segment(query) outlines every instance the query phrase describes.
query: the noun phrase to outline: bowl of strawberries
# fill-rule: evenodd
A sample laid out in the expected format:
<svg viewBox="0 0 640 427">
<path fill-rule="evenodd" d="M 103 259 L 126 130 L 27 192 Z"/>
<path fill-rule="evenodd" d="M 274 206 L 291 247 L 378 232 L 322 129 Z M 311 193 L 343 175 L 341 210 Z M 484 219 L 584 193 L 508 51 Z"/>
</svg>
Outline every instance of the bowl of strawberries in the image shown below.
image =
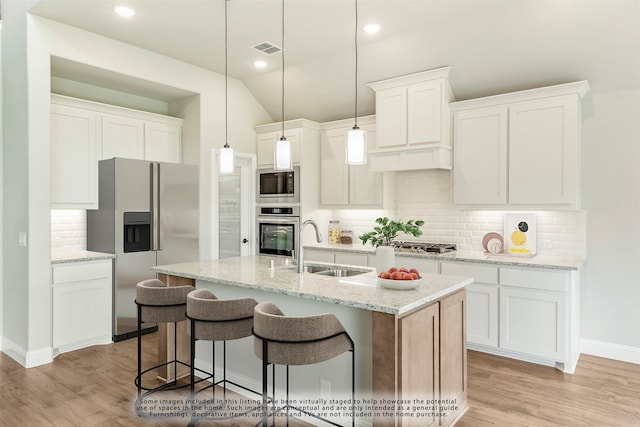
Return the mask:
<svg viewBox="0 0 640 427">
<path fill-rule="evenodd" d="M 395 267 L 391 267 L 386 271 L 379 273 L 378 278 L 378 282 L 380 286 L 390 289 L 400 290 L 415 289 L 422 281 L 419 271 L 415 268 L 407 268 L 403 267 L 399 268 Z"/>
</svg>

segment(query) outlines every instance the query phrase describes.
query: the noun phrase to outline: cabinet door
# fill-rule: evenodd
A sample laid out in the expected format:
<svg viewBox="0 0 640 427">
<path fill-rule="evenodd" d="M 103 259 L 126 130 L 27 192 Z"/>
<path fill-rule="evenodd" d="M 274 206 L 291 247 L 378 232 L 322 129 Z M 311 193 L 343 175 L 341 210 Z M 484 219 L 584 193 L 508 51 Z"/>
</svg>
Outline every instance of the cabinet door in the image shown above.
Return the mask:
<svg viewBox="0 0 640 427">
<path fill-rule="evenodd" d="M 407 141 L 409 145 L 441 141 L 442 107 L 442 82 L 438 81 L 432 81 L 413 85 L 407 87 Z"/>
<path fill-rule="evenodd" d="M 565 295 L 560 293 L 505 287 L 500 288 L 500 348 L 556 360 L 564 360 L 565 334 Z"/>
<path fill-rule="evenodd" d="M 507 107 L 492 107 L 456 112 L 454 116 L 453 198 L 455 204 L 507 204 Z"/>
<path fill-rule="evenodd" d="M 406 89 L 403 87 L 383 90 L 376 92 L 376 114 L 377 148 L 394 147 L 406 145 L 407 141 L 407 99 Z"/>
<path fill-rule="evenodd" d="M 335 263 L 334 253 L 333 251 L 313 249 L 309 249 L 305 248 L 304 251 L 304 262 L 314 262 L 312 261 L 318 262 Z"/>
<path fill-rule="evenodd" d="M 102 114 L 101 126 L 102 153 L 101 159 L 107 159 L 117 157 L 135 159 L 144 159 L 144 122 L 141 120 L 118 115 Z"/>
<path fill-rule="evenodd" d="M 144 129 L 144 156 L 145 160 L 162 162 L 181 163 L 181 127 L 165 123 L 155 122 L 145 122 Z"/>
<path fill-rule="evenodd" d="M 325 205 L 349 205 L 349 166 L 346 162 L 346 133 L 341 131 L 323 133 L 321 145 L 320 198 L 320 204 Z"/>
<path fill-rule="evenodd" d="M 427 259 L 415 257 L 395 255 L 395 262 L 397 267 L 415 268 L 419 270 L 421 274 L 439 274 L 439 261 L 435 259 Z"/>
<path fill-rule="evenodd" d="M 272 132 L 257 134 L 256 141 L 257 145 L 256 149 L 257 157 L 257 163 L 258 167 L 267 168 L 272 168 L 274 164 L 274 144 L 282 135 L 281 131 Z M 290 141 L 292 153 L 292 163 L 296 165 L 300 165 L 300 148 L 301 133 L 300 129 L 290 129 L 285 131 L 285 137 Z"/>
<path fill-rule="evenodd" d="M 478 283 L 473 283 L 467 286 L 467 339 L 469 343 L 478 344 L 498 348 L 498 286 Z"/>
<path fill-rule="evenodd" d="M 580 125 L 578 99 L 577 94 L 544 100 L 512 104 L 509 111 L 509 202 L 513 204 L 558 204 L 577 203 L 579 174 L 579 139 Z"/>
<path fill-rule="evenodd" d="M 349 204 L 352 206 L 382 206 L 383 191 L 382 174 L 369 171 L 369 165 L 349 165 Z M 367 146 L 369 151 L 375 149 L 376 143 L 376 132 L 367 129 Z"/>
<path fill-rule="evenodd" d="M 74 208 L 95 209 L 97 205 L 97 162 L 98 158 L 97 121 L 97 112 L 66 106 L 51 104 L 51 199 L 52 207 L 61 208 Z"/>
<path fill-rule="evenodd" d="M 458 408 L 467 408 L 467 383 L 466 320 L 466 291 L 462 290 L 440 301 L 440 399 L 444 400 L 455 401 Z M 449 425 L 461 413 L 449 410 L 446 417 L 441 420 L 441 425 Z"/>
<path fill-rule="evenodd" d="M 335 264 L 344 265 L 350 265 L 368 267 L 368 254 L 337 251 L 335 251 L 334 258 Z"/>
<path fill-rule="evenodd" d="M 401 334 L 399 341 L 398 367 L 401 384 L 400 388 L 403 400 L 410 400 L 417 398 L 429 401 L 436 401 L 440 399 L 440 372 L 441 354 L 439 334 L 440 328 L 439 304 L 435 303 L 405 317 L 399 319 L 399 330 Z M 428 418 L 401 417 L 401 427 L 421 427 L 439 424 L 439 418 L 435 410 L 433 416 Z"/>
</svg>

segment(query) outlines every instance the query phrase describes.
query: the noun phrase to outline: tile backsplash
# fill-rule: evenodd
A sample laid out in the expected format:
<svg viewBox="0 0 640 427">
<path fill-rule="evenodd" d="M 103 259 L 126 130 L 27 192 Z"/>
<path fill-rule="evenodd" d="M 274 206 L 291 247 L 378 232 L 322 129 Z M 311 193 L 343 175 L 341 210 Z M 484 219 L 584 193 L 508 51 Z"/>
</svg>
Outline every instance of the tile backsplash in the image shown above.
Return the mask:
<svg viewBox="0 0 640 427">
<path fill-rule="evenodd" d="M 86 250 L 86 210 L 51 210 L 51 248 L 52 252 L 70 252 L 82 250 Z"/>
<path fill-rule="evenodd" d="M 424 235 L 414 240 L 447 243 L 455 243 L 460 251 L 482 251 L 482 237 L 489 232 L 504 233 L 504 214 L 510 211 L 474 211 L 457 209 L 451 202 L 450 170 L 425 170 L 420 171 L 397 172 L 395 181 L 396 210 L 334 210 L 333 219 L 339 220 L 342 229 L 351 229 L 356 237 L 363 233 L 371 230 L 377 217 L 386 216 L 397 219 L 421 219 L 426 222 L 422 228 Z M 586 257 L 586 211 L 531 211 L 536 215 L 537 231 L 537 253 L 541 255 L 570 257 Z"/>
</svg>

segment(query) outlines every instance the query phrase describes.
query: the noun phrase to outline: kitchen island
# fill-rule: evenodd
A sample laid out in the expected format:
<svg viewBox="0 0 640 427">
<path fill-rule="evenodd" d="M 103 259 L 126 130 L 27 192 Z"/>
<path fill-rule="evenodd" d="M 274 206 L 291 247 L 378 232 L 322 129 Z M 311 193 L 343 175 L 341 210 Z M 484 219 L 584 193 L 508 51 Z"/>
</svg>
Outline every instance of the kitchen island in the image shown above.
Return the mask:
<svg viewBox="0 0 640 427">
<path fill-rule="evenodd" d="M 300 274 L 282 258 L 251 256 L 160 266 L 153 268 L 168 285 L 190 284 L 211 289 L 219 298 L 253 297 L 259 301 L 273 301 L 288 315 L 316 314 L 330 312 L 336 314 L 354 340 L 356 348 L 356 380 L 359 421 L 372 420 L 373 426 L 402 425 L 452 425 L 466 411 L 466 313 L 465 286 L 474 280 L 467 277 L 435 275 L 423 275 L 423 281 L 416 289 L 399 291 L 380 288 L 374 271 L 347 277 L 331 277 L 307 272 Z M 327 368 L 318 367 L 314 375 L 309 375 L 308 367 L 293 377 L 292 388 L 308 398 L 348 396 L 348 363 L 344 360 L 332 361 Z M 250 342 L 231 350 L 232 354 L 228 359 L 239 363 L 235 378 L 258 390 L 260 366 Z M 184 324 L 181 349 L 186 352 L 178 357 L 188 360 L 186 326 Z M 204 350 L 197 348 L 197 364 L 206 365 Z M 401 405 L 380 403 L 403 401 Z M 160 344 L 162 350 L 167 351 L 165 344 Z"/>
</svg>

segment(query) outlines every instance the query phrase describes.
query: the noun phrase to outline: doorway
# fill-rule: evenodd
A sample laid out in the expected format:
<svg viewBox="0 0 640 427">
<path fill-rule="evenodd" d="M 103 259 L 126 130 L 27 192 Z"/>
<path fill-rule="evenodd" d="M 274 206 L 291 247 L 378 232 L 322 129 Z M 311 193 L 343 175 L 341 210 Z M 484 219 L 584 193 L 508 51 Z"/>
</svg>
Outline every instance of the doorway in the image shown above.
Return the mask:
<svg viewBox="0 0 640 427">
<path fill-rule="evenodd" d="M 221 175 L 219 169 L 218 151 L 214 151 L 213 160 L 213 189 L 214 195 L 213 200 L 217 221 L 214 218 L 213 254 L 215 259 L 220 259 L 238 256 L 246 256 L 255 254 L 255 181 L 256 159 L 255 155 L 236 154 L 234 159 L 235 163 L 234 173 Z"/>
</svg>

